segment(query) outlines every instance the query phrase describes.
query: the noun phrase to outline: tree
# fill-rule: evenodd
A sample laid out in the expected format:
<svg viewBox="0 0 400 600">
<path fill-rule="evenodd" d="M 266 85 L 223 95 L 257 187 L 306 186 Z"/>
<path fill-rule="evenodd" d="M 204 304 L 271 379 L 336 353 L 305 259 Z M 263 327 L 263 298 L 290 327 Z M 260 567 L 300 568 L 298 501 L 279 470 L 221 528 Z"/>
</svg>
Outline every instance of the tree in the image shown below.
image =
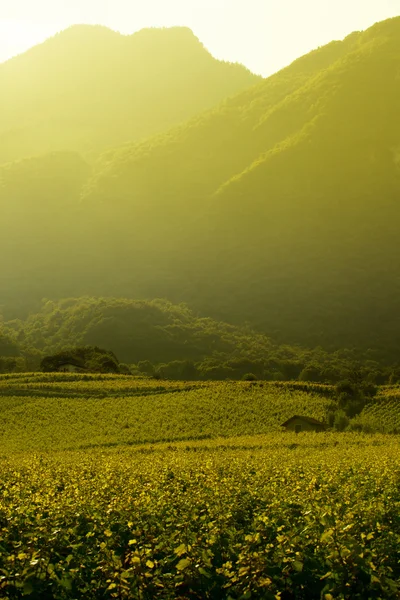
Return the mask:
<svg viewBox="0 0 400 600">
<path fill-rule="evenodd" d="M 106 373 L 119 373 L 119 361 L 113 352 L 96 347 L 88 346 L 80 347 L 70 348 L 60 352 L 44 357 L 41 362 L 41 369 L 46 372 L 52 372 L 57 371 L 61 368 L 63 364 L 71 364 L 84 371 Z"/>
</svg>

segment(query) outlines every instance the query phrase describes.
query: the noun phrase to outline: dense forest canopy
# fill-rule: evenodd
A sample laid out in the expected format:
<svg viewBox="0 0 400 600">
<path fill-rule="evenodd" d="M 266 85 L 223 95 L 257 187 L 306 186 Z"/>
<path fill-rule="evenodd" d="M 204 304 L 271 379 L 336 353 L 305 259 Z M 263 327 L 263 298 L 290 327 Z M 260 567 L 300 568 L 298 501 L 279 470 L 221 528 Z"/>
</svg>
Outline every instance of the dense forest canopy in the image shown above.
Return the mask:
<svg viewBox="0 0 400 600">
<path fill-rule="evenodd" d="M 44 300 L 39 311 L 27 318 L 3 322 L 0 332 L 0 372 L 21 371 L 32 369 L 57 370 L 60 364 L 70 362 L 85 370 L 91 365 L 94 371 L 104 368 L 101 348 L 107 349 L 106 369 L 169 379 L 251 379 L 329 382 L 358 378 L 362 381 L 395 383 L 400 377 L 400 368 L 397 364 L 381 365 L 368 353 L 361 354 L 350 348 L 329 354 L 321 348 L 308 349 L 298 346 L 280 345 L 264 334 L 256 331 L 248 324 L 240 327 L 197 315 L 185 304 L 175 304 L 159 299 L 148 301 L 119 298 L 100 298 L 83 297 L 64 299 L 58 302 Z"/>
<path fill-rule="evenodd" d="M 0 66 L 0 78 L 9 76 L 6 99 L 20 93 L 21 123 L 32 121 L 32 110 L 41 103 L 22 101 L 24 88 L 12 83 L 16 72 L 30 69 L 35 61 L 55 68 L 57 53 L 74 47 L 65 77 L 74 90 L 79 63 L 93 65 L 93 55 L 82 49 L 87 35 L 102 42 L 102 69 L 99 79 L 118 99 L 113 61 L 128 44 L 147 55 L 161 61 L 154 69 L 140 60 L 142 76 L 164 81 L 174 98 L 165 95 L 165 107 L 177 107 L 177 96 L 188 107 L 188 69 L 199 84 L 193 94 L 190 110 L 157 123 L 158 135 L 146 138 L 129 128 L 134 110 L 127 94 L 118 108 L 92 85 L 96 70 L 79 93 L 83 107 L 97 118 L 111 107 L 132 142 L 107 150 L 94 163 L 92 157 L 114 141 L 92 138 L 88 147 L 61 137 L 57 149 L 47 143 L 34 149 L 59 150 L 29 159 L 9 161 L 0 168 L 0 251 L 5 260 L 0 300 L 6 321 L 39 312 L 42 297 L 116 296 L 140 299 L 162 297 L 174 303 L 186 302 L 197 314 L 241 326 L 245 321 L 280 344 L 322 347 L 329 351 L 354 347 L 371 358 L 391 364 L 398 360 L 400 325 L 400 256 L 398 237 L 400 178 L 400 124 L 397 113 L 400 102 L 400 17 L 316 50 L 259 84 L 244 68 L 215 62 L 188 30 L 146 31 L 127 39 L 102 29 L 73 28 L 19 58 Z M 193 65 L 200 65 L 209 89 L 214 90 L 213 80 L 230 80 L 221 71 L 232 74 L 230 89 L 222 89 L 199 108 L 199 89 L 205 87 Z M 149 110 L 149 119 L 156 112 L 144 97 L 144 82 L 137 96 Z M 37 143 L 47 139 L 47 124 L 41 133 L 31 133 Z M 180 39 L 168 45 L 173 56 L 164 55 L 163 39 Z M 176 67 L 162 68 L 164 80 L 157 70 L 164 59 Z M 107 121 L 104 129 L 118 131 L 115 122 Z M 179 61 L 182 47 L 188 48 L 183 66 Z M 160 93 L 154 101 L 163 104 L 164 95 Z M 217 103 L 235 91 L 241 93 Z M 79 344 L 98 341 L 80 339 Z M 181 89 L 174 79 L 181 77 Z M 204 107 L 214 107 L 196 115 Z M 76 124 L 67 127 L 73 133 Z"/>
</svg>

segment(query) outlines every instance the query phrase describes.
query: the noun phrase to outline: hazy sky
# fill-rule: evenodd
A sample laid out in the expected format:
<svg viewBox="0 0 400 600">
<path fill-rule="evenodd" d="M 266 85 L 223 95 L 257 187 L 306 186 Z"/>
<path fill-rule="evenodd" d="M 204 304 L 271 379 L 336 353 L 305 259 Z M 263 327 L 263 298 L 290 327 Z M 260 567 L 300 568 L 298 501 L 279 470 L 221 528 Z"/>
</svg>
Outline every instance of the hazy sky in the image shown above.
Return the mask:
<svg viewBox="0 0 400 600">
<path fill-rule="evenodd" d="M 276 71 L 301 55 L 334 39 L 341 39 L 352 31 L 364 29 L 376 22 L 400 14 L 400 0 L 0 0 L 0 62 L 21 52 L 72 24 L 81 23 L 102 24 L 125 33 L 131 33 L 144 27 L 159 26 L 185 25 L 191 28 L 213 55 L 228 60 L 241 62 L 254 71 L 266 75 Z"/>
</svg>

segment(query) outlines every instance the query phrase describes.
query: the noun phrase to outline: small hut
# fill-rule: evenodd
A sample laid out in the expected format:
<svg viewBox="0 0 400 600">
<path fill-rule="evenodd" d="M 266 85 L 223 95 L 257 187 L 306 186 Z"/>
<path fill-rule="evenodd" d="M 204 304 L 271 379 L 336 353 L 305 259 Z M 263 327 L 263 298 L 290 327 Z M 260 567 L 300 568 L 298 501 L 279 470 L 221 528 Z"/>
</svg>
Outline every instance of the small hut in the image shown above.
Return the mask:
<svg viewBox="0 0 400 600">
<path fill-rule="evenodd" d="M 313 431 L 318 432 L 325 431 L 326 427 L 325 423 L 319 421 L 311 417 L 305 416 L 294 415 L 281 425 L 288 431 L 292 431 L 298 433 L 306 431 Z"/>
</svg>

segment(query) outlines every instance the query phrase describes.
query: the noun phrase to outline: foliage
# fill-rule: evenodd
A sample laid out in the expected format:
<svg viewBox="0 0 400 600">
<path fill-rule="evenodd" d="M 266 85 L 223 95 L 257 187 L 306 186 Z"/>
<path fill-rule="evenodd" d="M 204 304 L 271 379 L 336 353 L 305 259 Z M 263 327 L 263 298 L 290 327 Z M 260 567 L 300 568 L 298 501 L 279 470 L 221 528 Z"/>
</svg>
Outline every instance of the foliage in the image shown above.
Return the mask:
<svg viewBox="0 0 400 600">
<path fill-rule="evenodd" d="M 19 373 L 0 375 L 0 466 L 2 474 L 0 502 L 0 592 L 4 597 L 63 600 L 174 598 L 293 598 L 314 600 L 333 598 L 398 598 L 400 572 L 398 503 L 400 470 L 398 438 L 347 433 L 281 433 L 280 423 L 297 413 L 323 419 L 335 403 L 336 388 L 320 384 L 247 381 L 230 383 L 162 381 L 118 375 L 58 373 Z M 399 389 L 384 387 L 369 401 L 378 407 L 396 397 Z"/>
<path fill-rule="evenodd" d="M 362 379 L 362 373 L 354 372 L 354 371 L 349 375 L 352 375 L 352 379 L 339 382 L 336 387 L 338 398 L 338 402 L 339 406 L 347 417 L 352 418 L 360 414 L 366 405 L 369 399 L 374 397 L 377 393 L 377 387 L 367 381 Z M 344 420 L 338 416 L 339 422 Z"/>
<path fill-rule="evenodd" d="M 243 381 L 257 381 L 257 376 L 255 374 L 251 373 L 246 373 L 242 378 Z"/>
<path fill-rule="evenodd" d="M 280 435 L 263 440 L 246 439 L 241 447 L 206 443 L 144 448 L 137 451 L 15 454 L 1 458 L 0 539 L 0 590 L 3 597 L 64 600 L 83 598 L 87 600 L 200 598 L 204 599 L 249 598 L 315 600 L 337 598 L 357 600 L 398 598 L 399 590 L 399 449 L 397 440 L 333 434 Z"/>
<path fill-rule="evenodd" d="M 11 450 L 62 449 L 97 446 L 102 447 L 133 445 L 166 441 L 262 434 L 281 430 L 281 424 L 296 413 L 324 421 L 332 402 L 333 389 L 328 386 L 258 382 L 200 382 L 166 381 L 118 375 L 64 373 L 0 374 L 0 445 Z"/>
<path fill-rule="evenodd" d="M 386 433 L 400 433 L 400 401 L 400 387 L 382 387 L 379 393 L 373 401 L 369 401 L 360 415 L 354 419 L 354 424 L 358 425 L 365 431 L 380 431 Z"/>
<path fill-rule="evenodd" d="M 0 357 L 11 357 L 18 356 L 21 350 L 18 344 L 12 336 L 10 331 L 5 331 L 2 323 L 0 323 L 1 328 L 0 331 Z"/>
<path fill-rule="evenodd" d="M 348 427 L 349 423 L 349 418 L 346 412 L 342 410 L 337 410 L 334 416 L 333 427 L 338 431 L 343 431 Z"/>
<path fill-rule="evenodd" d="M 63 299 L 57 302 L 45 300 L 37 313 L 31 313 L 27 318 L 4 322 L 4 333 L 9 341 L 18 339 L 18 352 L 25 358 L 26 370 L 30 370 L 46 356 L 62 352 L 67 348 L 94 345 L 109 349 L 135 372 L 166 379 L 202 380 L 243 379 L 248 373 L 260 380 L 293 380 L 321 382 L 335 382 L 350 378 L 350 384 L 362 388 L 365 395 L 373 393 L 370 380 L 387 381 L 392 378 L 395 365 L 385 367 L 371 360 L 369 356 L 346 350 L 329 354 L 320 348 L 309 350 L 296 346 L 281 345 L 247 325 L 242 327 L 198 316 L 184 304 L 173 304 L 165 300 L 140 301 L 123 298 L 99 298 L 83 297 Z"/>
<path fill-rule="evenodd" d="M 62 366 L 70 364 L 82 370 L 94 373 L 98 372 L 103 373 L 119 373 L 119 362 L 115 355 L 111 352 L 98 347 L 86 346 L 84 347 L 77 347 L 62 351 L 50 356 L 45 356 L 41 362 L 41 369 L 45 372 L 52 372 L 60 370 Z"/>
</svg>

